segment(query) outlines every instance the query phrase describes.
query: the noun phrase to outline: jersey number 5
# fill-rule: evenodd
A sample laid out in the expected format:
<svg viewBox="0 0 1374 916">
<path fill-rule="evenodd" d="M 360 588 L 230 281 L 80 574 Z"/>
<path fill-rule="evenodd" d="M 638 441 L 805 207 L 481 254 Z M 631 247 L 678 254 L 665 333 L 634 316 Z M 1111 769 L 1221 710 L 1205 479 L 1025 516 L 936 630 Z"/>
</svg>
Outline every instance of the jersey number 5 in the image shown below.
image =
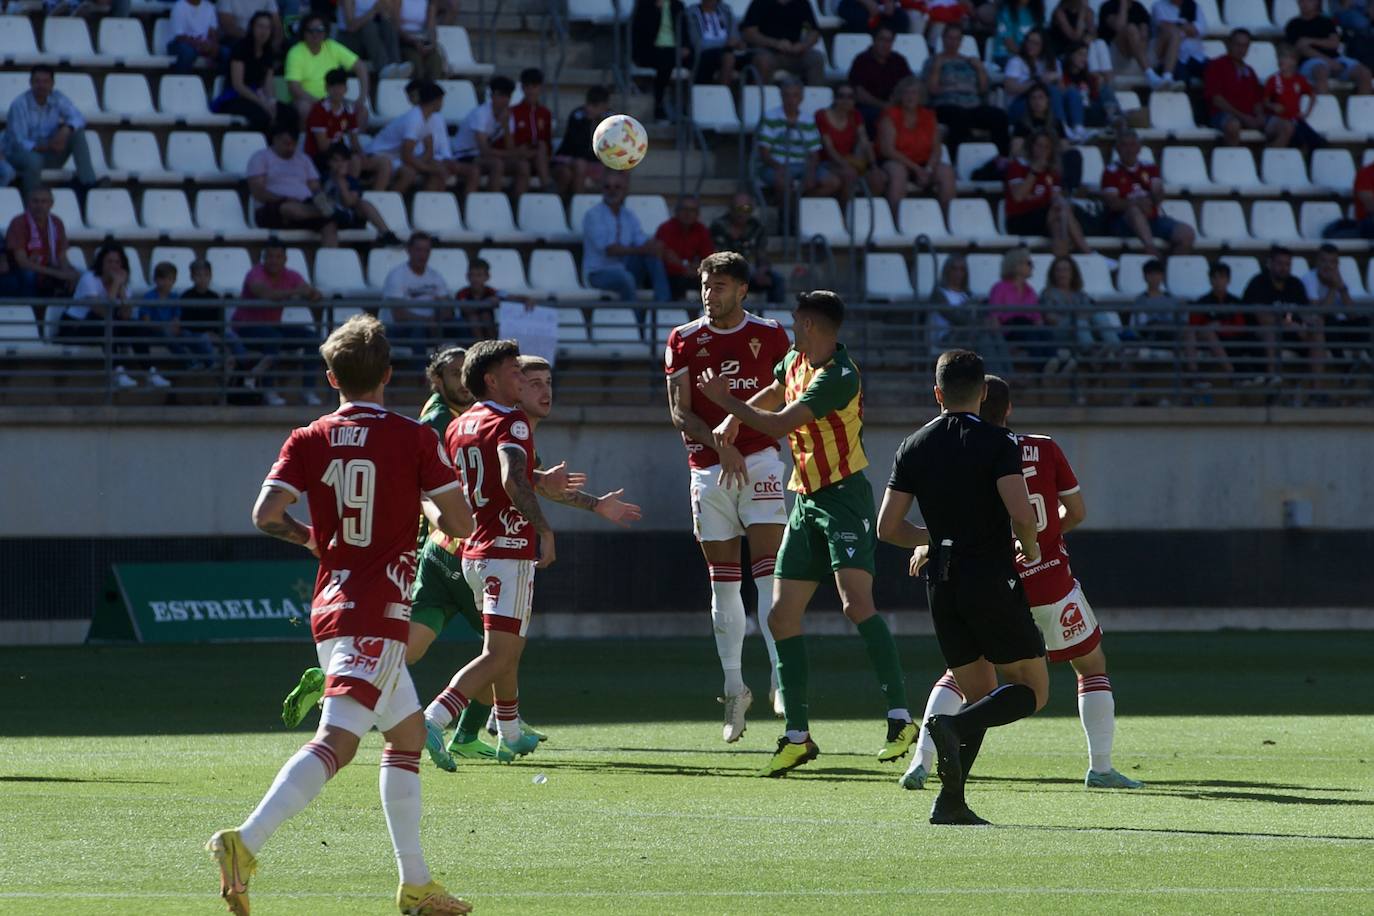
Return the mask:
<svg viewBox="0 0 1374 916">
<path fill-rule="evenodd" d="M 1047 508 L 1045 499 L 1043 495 L 1035 492 L 1029 492 L 1029 480 L 1037 474 L 1037 469 L 1034 465 L 1023 468 L 1023 475 L 1027 483 L 1029 500 L 1032 505 L 1036 515 L 1036 532 L 1043 532 L 1048 526 Z"/>
<path fill-rule="evenodd" d="M 475 478 L 470 489 L 470 500 L 474 508 L 484 507 L 490 501 L 482 493 L 484 478 L 484 464 L 480 450 L 477 446 L 469 446 L 466 450 L 466 459 L 464 450 L 460 448 L 454 456 L 457 462 L 459 471 L 466 485 L 467 479 L 467 468 L 471 466 Z"/>
<path fill-rule="evenodd" d="M 356 547 L 368 547 L 372 542 L 373 509 L 376 475 L 374 462 L 366 459 L 356 459 L 345 462 L 341 459 L 334 459 L 327 467 L 322 482 L 334 490 L 338 512 L 341 522 L 340 536 L 345 544 Z M 345 516 L 345 509 L 358 511 L 356 515 Z"/>
</svg>

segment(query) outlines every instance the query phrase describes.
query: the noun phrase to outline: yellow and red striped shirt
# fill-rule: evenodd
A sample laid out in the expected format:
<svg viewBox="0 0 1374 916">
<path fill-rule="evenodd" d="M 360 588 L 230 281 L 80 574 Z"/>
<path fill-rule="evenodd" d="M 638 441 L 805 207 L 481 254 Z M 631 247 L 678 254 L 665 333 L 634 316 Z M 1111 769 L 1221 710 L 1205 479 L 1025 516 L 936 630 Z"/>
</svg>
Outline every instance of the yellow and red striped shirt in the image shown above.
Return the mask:
<svg viewBox="0 0 1374 916">
<path fill-rule="evenodd" d="M 804 354 L 793 348 L 775 368 L 775 378 L 783 385 L 786 403 L 800 401 L 810 407 L 815 419 L 787 435 L 795 464 L 788 488 L 807 495 L 859 473 L 869 464 L 862 442 L 863 405 L 860 375 L 843 344 L 837 344 L 836 351 L 828 361 L 818 367 L 812 365 Z"/>
</svg>

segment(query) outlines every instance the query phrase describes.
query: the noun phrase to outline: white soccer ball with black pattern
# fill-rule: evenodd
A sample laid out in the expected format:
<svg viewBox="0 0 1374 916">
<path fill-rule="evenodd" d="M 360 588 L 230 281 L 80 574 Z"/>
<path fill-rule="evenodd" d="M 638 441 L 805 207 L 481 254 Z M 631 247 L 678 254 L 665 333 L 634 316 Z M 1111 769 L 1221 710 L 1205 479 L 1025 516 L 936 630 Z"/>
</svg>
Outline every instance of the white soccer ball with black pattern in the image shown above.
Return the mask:
<svg viewBox="0 0 1374 916">
<path fill-rule="evenodd" d="M 593 150 L 600 161 L 609 168 L 616 170 L 631 170 L 643 160 L 647 152 L 648 143 L 647 132 L 642 124 L 632 116 L 616 114 L 607 117 L 596 127 L 593 138 Z"/>
</svg>

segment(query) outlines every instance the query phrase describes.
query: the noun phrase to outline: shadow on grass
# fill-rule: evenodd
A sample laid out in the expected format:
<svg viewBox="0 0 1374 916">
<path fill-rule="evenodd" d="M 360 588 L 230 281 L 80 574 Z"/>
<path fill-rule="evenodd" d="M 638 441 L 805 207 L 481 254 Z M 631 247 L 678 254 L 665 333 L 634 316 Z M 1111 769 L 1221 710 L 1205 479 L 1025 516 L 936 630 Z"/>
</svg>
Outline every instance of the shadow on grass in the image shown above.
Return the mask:
<svg viewBox="0 0 1374 916">
<path fill-rule="evenodd" d="M 546 759 L 549 772 L 572 771 L 613 775 L 763 779 L 756 772 L 767 758 L 760 753 L 748 766 L 738 767 L 701 766 L 685 764 L 633 761 L 590 761 Z M 872 771 L 845 767 L 808 766 L 786 774 L 783 778 L 841 782 L 893 782 L 896 778 Z M 542 763 L 531 758 L 529 763 Z"/>
<path fill-rule="evenodd" d="M 63 783 L 86 784 L 127 784 L 150 785 L 168 785 L 167 781 L 133 779 L 106 777 L 83 778 L 33 775 L 8 775 L 0 774 L 0 783 Z"/>
<path fill-rule="evenodd" d="M 1000 828 L 1012 828 L 1036 831 L 1059 832 L 1069 832 L 1098 831 L 1108 833 L 1136 833 L 1169 836 L 1204 836 L 1302 840 L 1343 841 L 1374 844 L 1374 836 L 1364 836 L 1270 833 L 1266 832 L 1171 828 L 1126 827 L 1118 826 L 1082 826 L 1036 825 L 1000 823 L 993 826 Z"/>
<path fill-rule="evenodd" d="M 1287 783 L 1267 783 L 1233 780 L 1182 780 L 1152 779 L 1144 776 L 1146 788 L 1175 787 L 1182 789 L 1248 789 L 1271 790 L 1294 790 L 1312 792 L 1334 792 L 1349 793 L 1361 791 L 1353 788 L 1309 786 Z M 973 782 L 1020 783 L 1039 785 L 1052 784 L 1074 786 L 1082 786 L 1082 779 L 1055 777 L 988 776 L 975 774 Z M 1137 790 L 1130 790 L 1135 794 L 1145 794 Z"/>
</svg>

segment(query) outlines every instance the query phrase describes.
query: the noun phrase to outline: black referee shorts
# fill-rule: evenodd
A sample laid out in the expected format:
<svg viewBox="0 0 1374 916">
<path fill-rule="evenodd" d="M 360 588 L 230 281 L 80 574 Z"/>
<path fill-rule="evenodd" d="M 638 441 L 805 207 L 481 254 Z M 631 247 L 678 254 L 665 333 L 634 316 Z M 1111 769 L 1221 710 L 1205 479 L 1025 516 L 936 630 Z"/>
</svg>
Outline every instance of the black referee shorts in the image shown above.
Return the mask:
<svg viewBox="0 0 1374 916">
<path fill-rule="evenodd" d="M 1000 572 L 994 569 L 977 574 L 965 569 L 957 571 L 949 582 L 927 582 L 927 593 L 937 639 L 947 666 L 954 668 L 969 664 L 982 657 L 995 664 L 1005 664 L 1045 655 L 1043 638 L 1033 619 L 1021 584 L 1014 572 Z"/>
</svg>

